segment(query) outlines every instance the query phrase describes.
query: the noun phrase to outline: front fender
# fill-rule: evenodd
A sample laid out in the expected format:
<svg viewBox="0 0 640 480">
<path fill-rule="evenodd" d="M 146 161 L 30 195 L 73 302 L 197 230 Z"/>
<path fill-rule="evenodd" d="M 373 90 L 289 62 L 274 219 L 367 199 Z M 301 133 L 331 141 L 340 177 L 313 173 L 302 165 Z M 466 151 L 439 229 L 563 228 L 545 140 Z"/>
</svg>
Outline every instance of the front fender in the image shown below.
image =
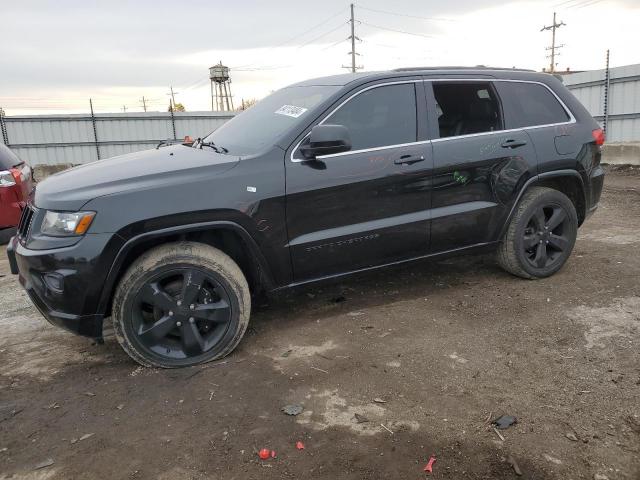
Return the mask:
<svg viewBox="0 0 640 480">
<path fill-rule="evenodd" d="M 220 230 L 230 230 L 239 235 L 248 247 L 253 258 L 257 263 L 264 281 L 268 290 L 274 287 L 273 279 L 270 268 L 259 247 L 251 235 L 238 223 L 220 220 L 168 227 L 138 234 L 130 238 L 122 245 L 115 258 L 107 275 L 96 314 L 106 315 L 113 290 L 123 268 L 128 254 L 136 247 L 147 241 L 160 239 L 167 237 L 201 231 Z"/>
</svg>

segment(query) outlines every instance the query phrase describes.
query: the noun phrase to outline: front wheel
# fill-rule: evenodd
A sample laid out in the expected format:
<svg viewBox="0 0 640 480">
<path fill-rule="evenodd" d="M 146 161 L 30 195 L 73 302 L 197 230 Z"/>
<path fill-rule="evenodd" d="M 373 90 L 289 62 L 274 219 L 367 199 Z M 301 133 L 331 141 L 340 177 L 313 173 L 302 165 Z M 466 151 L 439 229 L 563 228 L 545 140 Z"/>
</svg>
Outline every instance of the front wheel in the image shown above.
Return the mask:
<svg viewBox="0 0 640 480">
<path fill-rule="evenodd" d="M 564 264 L 570 255 L 576 241 L 578 222 L 575 207 L 569 198 L 560 191 L 544 187 L 532 187 L 524 195 L 516 209 L 498 251 L 498 262 L 507 271 L 517 276 L 530 279 L 547 277 L 557 272 Z"/>
<path fill-rule="evenodd" d="M 235 262 L 225 253 L 208 245 L 192 242 L 181 242 L 163 245 L 146 252 L 131 265 L 119 283 L 113 301 L 113 319 L 116 338 L 125 351 L 141 365 L 168 368 L 190 366 L 222 358 L 231 352 L 241 340 L 248 325 L 251 304 L 249 288 L 242 272 Z"/>
</svg>

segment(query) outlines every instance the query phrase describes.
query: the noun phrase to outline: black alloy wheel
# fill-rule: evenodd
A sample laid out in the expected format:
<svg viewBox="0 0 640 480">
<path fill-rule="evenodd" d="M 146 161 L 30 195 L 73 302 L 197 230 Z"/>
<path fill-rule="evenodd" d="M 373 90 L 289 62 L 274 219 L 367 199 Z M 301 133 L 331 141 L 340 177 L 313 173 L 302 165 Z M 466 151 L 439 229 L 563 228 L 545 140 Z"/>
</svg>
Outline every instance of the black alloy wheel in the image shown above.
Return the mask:
<svg viewBox="0 0 640 480">
<path fill-rule="evenodd" d="M 115 336 L 125 352 L 141 365 L 168 368 L 191 366 L 222 358 L 232 352 L 239 343 L 247 329 L 250 315 L 251 301 L 249 286 L 241 269 L 227 254 L 212 246 L 195 242 L 178 242 L 161 245 L 145 252 L 129 266 L 119 283 L 114 296 L 112 311 Z"/>
<path fill-rule="evenodd" d="M 554 274 L 563 266 L 571 254 L 577 237 L 578 219 L 575 205 L 569 197 L 560 191 L 552 188 L 535 186 L 530 188 L 524 193 L 511 218 L 497 251 L 497 260 L 505 270 L 519 277 L 530 279 L 544 278 Z"/>
<path fill-rule="evenodd" d="M 563 253 L 571 244 L 570 240 L 566 235 L 568 228 L 569 216 L 560 205 L 545 205 L 537 208 L 531 217 L 524 232 L 522 247 L 525 257 L 534 268 L 547 268 L 563 257 Z"/>
<path fill-rule="evenodd" d="M 232 308 L 228 293 L 216 278 L 199 269 L 187 267 L 171 269 L 163 272 L 146 282 L 136 296 L 132 318 L 133 328 L 140 342 L 144 347 L 161 356 L 180 359 L 199 356 L 211 350 L 221 339 L 229 327 L 232 316 Z"/>
</svg>

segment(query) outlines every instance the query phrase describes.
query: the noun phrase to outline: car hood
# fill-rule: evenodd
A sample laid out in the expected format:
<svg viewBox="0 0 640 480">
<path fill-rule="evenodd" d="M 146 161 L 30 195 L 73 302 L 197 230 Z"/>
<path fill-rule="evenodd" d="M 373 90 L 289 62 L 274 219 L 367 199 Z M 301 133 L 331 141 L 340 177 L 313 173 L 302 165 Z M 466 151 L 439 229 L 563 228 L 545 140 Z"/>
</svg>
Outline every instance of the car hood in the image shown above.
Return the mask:
<svg viewBox="0 0 640 480">
<path fill-rule="evenodd" d="M 208 148 L 204 149 L 192 148 L 181 145 L 176 145 L 157 149 L 147 150 L 115 157 L 86 164 L 52 175 L 37 185 L 34 201 L 36 207 L 52 210 L 71 211 L 79 210 L 89 201 L 98 197 L 116 194 L 127 191 L 159 187 L 165 184 L 188 183 L 193 179 L 201 180 L 205 177 L 217 175 L 235 166 L 239 160 L 238 156 L 219 154 Z"/>
</svg>

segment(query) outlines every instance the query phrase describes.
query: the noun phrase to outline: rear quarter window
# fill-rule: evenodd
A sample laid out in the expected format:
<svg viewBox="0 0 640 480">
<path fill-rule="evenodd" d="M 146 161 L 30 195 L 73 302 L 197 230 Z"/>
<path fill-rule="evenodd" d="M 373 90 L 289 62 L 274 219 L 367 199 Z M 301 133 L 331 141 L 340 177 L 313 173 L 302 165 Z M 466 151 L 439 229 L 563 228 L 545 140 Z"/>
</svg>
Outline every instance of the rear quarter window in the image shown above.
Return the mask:
<svg viewBox="0 0 640 480">
<path fill-rule="evenodd" d="M 563 123 L 570 120 L 568 113 L 548 88 L 540 84 L 519 82 L 496 82 L 499 92 L 508 111 L 506 128 L 518 128 Z"/>
</svg>

